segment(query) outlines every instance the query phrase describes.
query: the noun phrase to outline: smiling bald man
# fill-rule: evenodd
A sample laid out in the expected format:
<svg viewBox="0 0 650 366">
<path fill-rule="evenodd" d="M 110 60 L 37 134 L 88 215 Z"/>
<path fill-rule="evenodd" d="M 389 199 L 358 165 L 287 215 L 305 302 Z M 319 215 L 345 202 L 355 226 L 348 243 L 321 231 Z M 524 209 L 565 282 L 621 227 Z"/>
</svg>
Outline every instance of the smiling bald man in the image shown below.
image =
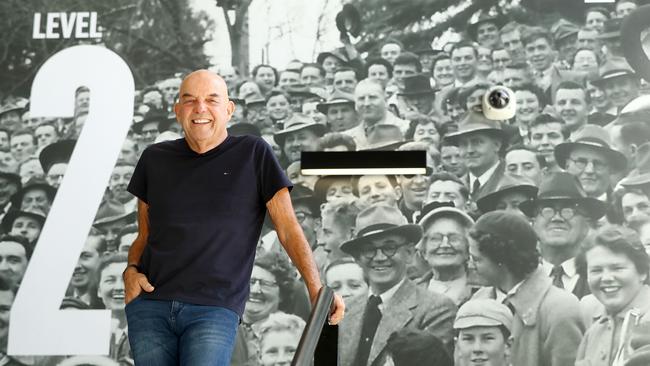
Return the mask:
<svg viewBox="0 0 650 366">
<path fill-rule="evenodd" d="M 126 312 L 129 329 L 129 340 L 136 365 L 177 365 L 216 366 L 229 365 L 237 329 L 249 291 L 249 285 L 255 252 L 265 214 L 268 210 L 282 244 L 301 274 L 313 304 L 321 287 L 318 271 L 309 245 L 294 214 L 289 194 L 292 184 L 283 172 L 270 147 L 263 139 L 250 136 L 228 136 L 226 126 L 236 107 L 228 97 L 227 86 L 221 77 L 206 70 L 198 70 L 188 75 L 181 84 L 178 100 L 174 107 L 178 122 L 184 130 L 185 138 L 151 145 L 142 153 L 127 190 L 138 198 L 138 235 L 129 251 L 127 268 L 124 272 Z M 343 318 L 344 304 L 337 294 L 330 322 L 336 324 Z"/>
</svg>

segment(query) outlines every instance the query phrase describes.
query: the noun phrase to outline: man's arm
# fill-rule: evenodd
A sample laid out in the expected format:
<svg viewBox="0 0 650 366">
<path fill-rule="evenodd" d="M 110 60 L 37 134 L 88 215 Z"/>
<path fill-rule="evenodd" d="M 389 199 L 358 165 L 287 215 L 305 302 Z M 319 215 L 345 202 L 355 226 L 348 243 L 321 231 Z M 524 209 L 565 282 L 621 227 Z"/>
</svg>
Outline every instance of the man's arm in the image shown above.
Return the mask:
<svg viewBox="0 0 650 366">
<path fill-rule="evenodd" d="M 313 257 L 312 251 L 296 218 L 292 205 L 288 189 L 282 187 L 266 204 L 271 219 L 275 227 L 279 240 L 303 278 L 308 290 L 312 304 L 315 302 L 319 291 L 322 286 L 318 269 Z M 343 318 L 344 306 L 342 299 L 338 294 L 336 294 L 332 313 L 330 315 L 330 324 L 337 324 Z"/>
<path fill-rule="evenodd" d="M 128 266 L 124 272 L 123 277 L 125 284 L 125 303 L 129 303 L 131 300 L 139 295 L 143 289 L 148 292 L 153 291 L 153 287 L 148 281 L 145 275 L 138 272 L 137 268 L 130 264 L 137 265 L 147 243 L 149 231 L 148 205 L 138 198 L 138 234 L 130 248 L 128 254 Z"/>
</svg>

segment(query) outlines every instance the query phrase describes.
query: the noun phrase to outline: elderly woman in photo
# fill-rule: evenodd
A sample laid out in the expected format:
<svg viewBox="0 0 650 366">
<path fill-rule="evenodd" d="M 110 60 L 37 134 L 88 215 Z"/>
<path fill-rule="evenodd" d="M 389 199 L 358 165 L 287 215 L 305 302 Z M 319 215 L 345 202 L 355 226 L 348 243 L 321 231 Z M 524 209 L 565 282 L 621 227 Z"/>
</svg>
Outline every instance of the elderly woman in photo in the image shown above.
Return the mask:
<svg viewBox="0 0 650 366">
<path fill-rule="evenodd" d="M 650 288 L 648 284 L 648 276 L 650 261 L 636 232 L 626 228 L 614 226 L 607 226 L 600 229 L 591 242 L 581 251 L 586 263 L 589 286 L 594 296 L 602 305 L 601 311 L 594 315 L 594 322 L 587 331 L 578 350 L 576 366 L 622 365 L 630 355 L 629 343 L 632 332 L 641 323 L 650 321 Z"/>
<path fill-rule="evenodd" d="M 512 365 L 539 366 L 543 365 L 556 366 L 574 366 L 576 351 L 584 332 L 584 325 L 580 314 L 578 298 L 566 291 L 555 287 L 541 266 L 537 249 L 538 237 L 528 221 L 523 215 L 514 212 L 497 210 L 485 214 L 478 219 L 469 234 L 469 251 L 471 260 L 477 272 L 490 287 L 482 288 L 472 298 L 491 298 L 506 304 L 514 314 L 512 329 L 513 342 L 511 355 Z"/>
<path fill-rule="evenodd" d="M 296 315 L 287 314 L 282 312 L 278 312 L 270 315 L 260 326 L 259 332 L 260 340 L 260 354 L 259 352 L 260 365 L 265 366 L 273 366 L 290 365 L 296 350 L 302 333 L 305 326 L 305 321 Z"/>
<path fill-rule="evenodd" d="M 356 298 L 362 298 L 368 294 L 368 283 L 361 267 L 355 261 L 352 257 L 345 257 L 331 262 L 325 269 L 324 274 L 325 284 L 336 292 L 340 294 L 345 301 Z"/>
</svg>

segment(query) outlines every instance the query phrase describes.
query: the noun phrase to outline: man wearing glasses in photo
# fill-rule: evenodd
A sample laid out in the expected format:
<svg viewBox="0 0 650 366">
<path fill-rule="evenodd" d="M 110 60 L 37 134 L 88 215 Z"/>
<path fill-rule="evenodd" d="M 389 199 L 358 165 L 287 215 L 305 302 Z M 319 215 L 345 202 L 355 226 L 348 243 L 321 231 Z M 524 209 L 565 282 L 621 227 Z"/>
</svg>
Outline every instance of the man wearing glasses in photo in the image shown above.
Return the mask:
<svg viewBox="0 0 650 366">
<path fill-rule="evenodd" d="M 397 207 L 383 205 L 373 205 L 360 212 L 356 217 L 355 238 L 342 244 L 340 249 L 353 257 L 362 268 L 370 288 L 368 296 L 352 299 L 346 305 L 348 309 L 347 321 L 341 323 L 339 335 L 339 347 L 341 366 L 360 365 L 383 365 L 388 355 L 387 344 L 391 334 L 406 328 L 434 336 L 441 340 L 451 352 L 452 330 L 452 323 L 457 308 L 449 298 L 441 294 L 435 294 L 416 284 L 407 278 L 407 268 L 413 261 L 416 245 L 422 237 L 422 230 L 419 225 L 409 224 Z"/>
<path fill-rule="evenodd" d="M 575 259 L 585 238 L 589 232 L 589 222 L 598 220 L 606 213 L 607 203 L 587 196 L 580 183 L 572 174 L 564 172 L 550 173 L 541 183 L 537 199 L 520 203 L 520 210 L 533 219 L 533 226 L 539 239 L 539 248 L 542 259 L 542 267 L 547 275 L 551 277 L 555 286 L 574 293 L 578 298 L 585 296 L 589 291 L 586 277 L 578 272 Z"/>
</svg>

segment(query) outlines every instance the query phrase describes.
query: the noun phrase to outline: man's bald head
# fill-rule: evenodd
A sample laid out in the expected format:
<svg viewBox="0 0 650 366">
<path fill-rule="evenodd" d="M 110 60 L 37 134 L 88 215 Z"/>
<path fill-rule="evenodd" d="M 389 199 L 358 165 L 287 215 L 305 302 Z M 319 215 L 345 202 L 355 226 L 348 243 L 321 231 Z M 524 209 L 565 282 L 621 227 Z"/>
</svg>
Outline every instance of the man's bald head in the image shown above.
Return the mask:
<svg viewBox="0 0 650 366">
<path fill-rule="evenodd" d="M 179 97 L 183 95 L 183 91 L 187 88 L 188 83 L 194 83 L 198 82 L 205 83 L 215 83 L 216 90 L 218 91 L 219 96 L 223 96 L 228 100 L 228 89 L 225 81 L 222 77 L 215 73 L 209 70 L 205 69 L 200 69 L 192 72 L 185 76 L 183 80 L 179 89 Z"/>
</svg>

